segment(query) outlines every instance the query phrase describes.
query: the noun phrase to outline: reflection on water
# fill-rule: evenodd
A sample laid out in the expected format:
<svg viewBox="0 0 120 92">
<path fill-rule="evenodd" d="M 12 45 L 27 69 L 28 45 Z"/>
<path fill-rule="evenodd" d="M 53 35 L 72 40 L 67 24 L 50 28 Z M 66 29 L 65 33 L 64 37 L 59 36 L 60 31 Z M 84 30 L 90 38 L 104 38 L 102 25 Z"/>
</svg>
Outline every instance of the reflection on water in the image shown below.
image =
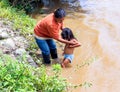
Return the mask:
<svg viewBox="0 0 120 92">
<path fill-rule="evenodd" d="M 82 46 L 78 48 L 76 48 L 75 53 L 74 52 L 75 56 L 73 63 L 70 65 L 73 67 L 69 67 L 65 69 L 63 69 L 62 74 L 63 77 L 67 78 L 70 83 L 75 84 L 80 84 L 85 82 L 92 83 L 92 87 L 84 87 L 84 86 L 73 90 L 71 91 L 74 92 L 119 92 L 120 86 L 120 79 L 119 81 L 120 72 L 120 25 L 119 27 L 120 21 L 119 22 L 120 16 L 120 10 L 119 12 L 120 6 L 120 1 L 118 0 L 90 0 L 77 0 L 75 1 L 80 1 L 80 4 L 81 8 L 75 7 L 72 6 L 64 2 L 65 3 L 57 3 L 57 6 L 53 7 L 53 9 L 58 8 L 56 7 L 61 7 L 65 8 L 68 14 L 66 19 L 64 23 L 66 27 L 70 27 L 73 31 L 76 37 L 82 44 Z M 43 17 L 41 15 L 37 14 L 38 15 L 34 15 L 34 19 L 35 17 L 37 21 Z"/>
</svg>

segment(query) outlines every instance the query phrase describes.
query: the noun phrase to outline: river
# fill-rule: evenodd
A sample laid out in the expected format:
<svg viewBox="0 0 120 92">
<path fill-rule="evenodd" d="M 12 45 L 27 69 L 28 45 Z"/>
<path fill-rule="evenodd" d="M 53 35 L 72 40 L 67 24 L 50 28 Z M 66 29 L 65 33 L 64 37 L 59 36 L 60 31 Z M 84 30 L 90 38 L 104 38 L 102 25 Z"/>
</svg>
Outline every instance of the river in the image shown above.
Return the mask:
<svg viewBox="0 0 120 92">
<path fill-rule="evenodd" d="M 75 89 L 69 88 L 71 89 L 67 92 L 119 92 L 120 86 L 120 35 L 120 10 L 119 12 L 120 6 L 120 0 L 78 0 L 77 5 L 73 3 L 68 4 L 64 2 L 65 3 L 56 3 L 58 2 L 51 3 L 54 5 L 48 7 L 44 7 L 44 12 L 45 10 L 46 14 L 42 14 L 44 16 L 41 16 L 41 14 L 36 14 L 33 17 L 37 20 L 39 20 L 45 16 L 50 12 L 56 8 L 59 7 L 64 7 L 67 12 L 67 16 L 64 22 L 66 28 L 67 27 L 68 27 L 72 29 L 75 35 L 78 40 L 82 45 L 82 46 L 75 49 L 75 57 L 72 63 L 68 68 L 62 69 L 62 76 L 66 78 L 71 84 L 76 84 L 74 85 L 82 84 L 82 86 Z"/>
</svg>

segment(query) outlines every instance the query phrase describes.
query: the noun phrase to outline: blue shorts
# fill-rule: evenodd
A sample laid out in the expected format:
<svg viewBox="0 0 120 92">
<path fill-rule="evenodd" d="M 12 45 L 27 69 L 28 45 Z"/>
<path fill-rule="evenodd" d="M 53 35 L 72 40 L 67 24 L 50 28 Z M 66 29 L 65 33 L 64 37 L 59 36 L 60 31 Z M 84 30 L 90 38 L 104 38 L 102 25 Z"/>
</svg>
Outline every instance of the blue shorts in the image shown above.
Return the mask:
<svg viewBox="0 0 120 92">
<path fill-rule="evenodd" d="M 64 54 L 64 59 L 69 59 L 70 60 L 70 64 L 71 63 L 74 57 L 74 55 L 72 54 Z"/>
</svg>

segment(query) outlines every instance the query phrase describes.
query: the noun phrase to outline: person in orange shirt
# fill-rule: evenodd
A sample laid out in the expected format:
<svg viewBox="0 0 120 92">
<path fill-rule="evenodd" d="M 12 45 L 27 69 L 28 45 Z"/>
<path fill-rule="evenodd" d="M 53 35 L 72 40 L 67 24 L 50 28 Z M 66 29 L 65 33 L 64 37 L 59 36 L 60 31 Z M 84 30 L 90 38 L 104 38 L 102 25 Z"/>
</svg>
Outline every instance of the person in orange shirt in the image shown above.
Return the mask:
<svg viewBox="0 0 120 92">
<path fill-rule="evenodd" d="M 56 11 L 55 9 L 55 12 L 50 14 L 38 22 L 34 29 L 34 33 L 36 42 L 42 53 L 43 59 L 45 64 L 49 64 L 51 63 L 50 59 L 50 55 L 51 55 L 52 59 L 56 59 L 58 58 L 56 44 L 53 39 L 54 39 L 63 43 L 68 44 L 76 44 L 76 42 L 65 40 L 59 35 L 59 30 L 62 30 L 63 28 L 63 21 L 66 15 L 66 13 L 64 9 L 60 8 L 59 7 Z"/>
</svg>

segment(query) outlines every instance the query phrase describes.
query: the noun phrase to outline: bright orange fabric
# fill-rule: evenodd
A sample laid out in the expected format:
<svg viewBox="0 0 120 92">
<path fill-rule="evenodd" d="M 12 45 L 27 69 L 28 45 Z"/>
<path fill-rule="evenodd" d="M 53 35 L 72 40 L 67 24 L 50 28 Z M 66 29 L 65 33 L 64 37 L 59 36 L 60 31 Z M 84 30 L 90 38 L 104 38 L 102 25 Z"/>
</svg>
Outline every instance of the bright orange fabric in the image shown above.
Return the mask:
<svg viewBox="0 0 120 92">
<path fill-rule="evenodd" d="M 57 40 L 59 37 L 59 31 L 62 27 L 63 23 L 59 23 L 55 22 L 54 16 L 53 12 L 52 14 L 50 14 L 40 21 L 38 22 L 34 29 L 35 36 L 36 35 L 40 37 L 47 37 L 45 38 L 49 37 L 47 38 L 53 38 Z"/>
</svg>

